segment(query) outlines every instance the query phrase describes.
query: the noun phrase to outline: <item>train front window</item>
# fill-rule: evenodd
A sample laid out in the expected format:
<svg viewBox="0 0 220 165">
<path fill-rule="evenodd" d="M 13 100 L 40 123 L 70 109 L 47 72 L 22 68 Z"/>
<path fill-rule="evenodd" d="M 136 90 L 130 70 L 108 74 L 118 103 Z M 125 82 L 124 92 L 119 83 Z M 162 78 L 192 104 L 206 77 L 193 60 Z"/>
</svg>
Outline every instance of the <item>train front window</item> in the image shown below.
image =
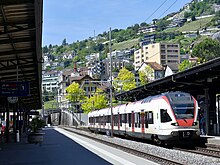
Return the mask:
<svg viewBox="0 0 220 165">
<path fill-rule="evenodd" d="M 176 119 L 190 119 L 194 118 L 194 105 L 192 104 L 177 104 L 172 106 Z"/>
</svg>

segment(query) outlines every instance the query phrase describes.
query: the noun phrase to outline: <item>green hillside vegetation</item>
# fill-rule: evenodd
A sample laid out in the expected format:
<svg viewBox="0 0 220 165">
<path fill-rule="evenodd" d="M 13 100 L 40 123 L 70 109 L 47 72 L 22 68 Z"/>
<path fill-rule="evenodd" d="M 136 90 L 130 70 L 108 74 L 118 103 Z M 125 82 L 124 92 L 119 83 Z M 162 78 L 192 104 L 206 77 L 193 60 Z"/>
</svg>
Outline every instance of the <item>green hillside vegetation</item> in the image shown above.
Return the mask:
<svg viewBox="0 0 220 165">
<path fill-rule="evenodd" d="M 156 42 L 161 42 L 180 43 L 181 47 L 181 52 L 184 54 L 191 44 L 202 37 L 192 38 L 185 38 L 181 32 L 188 31 L 196 31 L 206 27 L 214 27 L 219 25 L 220 16 L 220 12 L 215 14 L 216 16 L 201 19 L 197 20 L 194 20 L 196 16 L 198 16 L 210 14 L 214 14 L 213 4 L 220 4 L 220 0 L 205 0 L 202 2 L 198 2 L 194 3 L 190 6 L 190 10 L 186 11 L 182 10 L 182 14 L 186 18 L 190 18 L 195 21 L 186 22 L 184 26 L 166 29 L 169 24 L 170 24 L 171 20 L 166 20 L 170 17 L 167 16 L 163 18 L 156 21 L 155 22 L 158 27 L 157 32 L 155 32 L 156 38 Z M 90 38 L 84 40 L 75 42 L 68 44 L 65 38 L 60 46 L 56 45 L 49 45 L 43 47 L 43 53 L 49 53 L 54 58 L 64 53 L 70 52 L 76 55 L 73 60 L 69 60 L 63 61 L 59 57 L 58 62 L 64 62 L 64 68 L 73 68 L 73 62 L 78 62 L 78 65 L 85 66 L 86 63 L 85 56 L 89 55 L 93 53 L 101 53 L 101 59 L 105 59 L 109 50 L 109 35 L 106 31 L 101 34 L 97 34 L 97 38 L 88 37 Z M 146 27 L 150 26 L 145 22 L 141 22 L 143 23 L 133 25 L 124 29 L 112 29 L 112 50 L 121 50 L 133 48 L 139 48 L 139 41 L 144 40 L 144 36 L 148 34 L 143 34 L 137 35 L 139 27 Z M 61 66 L 58 70 L 62 70 Z"/>
<path fill-rule="evenodd" d="M 190 31 L 194 31 L 201 30 L 201 29 L 206 27 L 210 25 L 213 21 L 214 16 L 211 17 L 205 18 L 204 18 L 197 20 L 185 23 L 182 27 L 176 27 L 167 29 L 162 32 L 164 32 L 168 33 L 171 32 L 180 31 L 178 32 Z"/>
<path fill-rule="evenodd" d="M 137 38 L 135 39 L 129 40 L 118 43 L 114 43 L 112 47 L 112 50 L 121 50 L 133 48 L 135 47 L 139 44 L 139 40 Z"/>
<path fill-rule="evenodd" d="M 163 32 L 169 33 L 170 32 L 174 32 L 178 30 L 179 28 L 180 27 L 176 27 L 172 28 L 169 28 L 164 30 Z"/>
<path fill-rule="evenodd" d="M 183 26 L 178 29 L 175 29 L 181 32 L 186 31 L 196 31 L 201 29 L 202 28 L 206 27 L 206 25 L 210 23 L 214 17 L 209 17 L 207 18 L 203 18 L 198 20 L 192 21 L 188 23 L 187 23 Z"/>
<path fill-rule="evenodd" d="M 53 101 L 44 102 L 44 108 L 45 110 L 50 109 L 56 109 L 58 107 L 57 104 L 57 100 L 51 100 Z"/>
</svg>

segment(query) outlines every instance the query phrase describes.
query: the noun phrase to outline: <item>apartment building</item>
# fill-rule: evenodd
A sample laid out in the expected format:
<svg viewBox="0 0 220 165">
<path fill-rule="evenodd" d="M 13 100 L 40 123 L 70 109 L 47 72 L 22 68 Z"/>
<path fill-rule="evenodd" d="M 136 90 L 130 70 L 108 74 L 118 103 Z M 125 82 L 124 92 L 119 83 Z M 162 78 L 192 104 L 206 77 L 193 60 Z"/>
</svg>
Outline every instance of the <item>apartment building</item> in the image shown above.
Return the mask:
<svg viewBox="0 0 220 165">
<path fill-rule="evenodd" d="M 42 79 L 42 91 L 52 92 L 57 91 L 58 87 L 58 71 L 48 71 L 44 73 Z"/>
<path fill-rule="evenodd" d="M 145 45 L 140 49 L 135 51 L 134 54 L 134 64 L 135 70 L 137 70 L 141 67 L 142 63 L 147 62 L 155 62 L 162 66 L 168 65 L 173 71 L 177 71 L 178 70 L 178 66 L 180 63 L 180 48 L 179 44 L 161 43 L 152 43 L 154 44 Z"/>
<path fill-rule="evenodd" d="M 118 72 L 124 67 L 127 65 L 132 65 L 132 62 L 129 60 L 116 59 L 112 59 L 112 72 Z M 106 79 L 109 79 L 111 70 L 111 66 L 110 59 L 106 59 L 102 62 L 104 63 L 104 67 L 103 68 L 105 72 Z"/>
</svg>

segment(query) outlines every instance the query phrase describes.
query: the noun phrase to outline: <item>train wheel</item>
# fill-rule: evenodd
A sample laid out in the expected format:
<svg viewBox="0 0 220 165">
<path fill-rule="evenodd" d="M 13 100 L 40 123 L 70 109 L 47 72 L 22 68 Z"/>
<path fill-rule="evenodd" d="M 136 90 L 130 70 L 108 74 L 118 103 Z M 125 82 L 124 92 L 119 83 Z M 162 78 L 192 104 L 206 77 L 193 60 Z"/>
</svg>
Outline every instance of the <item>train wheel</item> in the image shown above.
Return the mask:
<svg viewBox="0 0 220 165">
<path fill-rule="evenodd" d="M 164 142 L 159 139 L 157 135 L 154 135 L 152 138 L 154 142 L 158 145 L 160 145 L 160 146 L 164 144 Z"/>
<path fill-rule="evenodd" d="M 111 132 L 108 130 L 107 129 L 106 134 L 107 136 L 111 136 Z"/>
</svg>

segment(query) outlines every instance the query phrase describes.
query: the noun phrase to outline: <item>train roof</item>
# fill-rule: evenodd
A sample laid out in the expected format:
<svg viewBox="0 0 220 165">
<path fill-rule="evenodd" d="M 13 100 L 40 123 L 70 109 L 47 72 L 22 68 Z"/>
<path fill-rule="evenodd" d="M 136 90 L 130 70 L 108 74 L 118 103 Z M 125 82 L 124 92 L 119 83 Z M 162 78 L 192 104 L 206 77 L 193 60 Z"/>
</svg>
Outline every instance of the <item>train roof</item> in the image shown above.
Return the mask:
<svg viewBox="0 0 220 165">
<path fill-rule="evenodd" d="M 150 102 L 155 99 L 160 98 L 163 96 L 166 96 L 170 102 L 171 103 L 177 103 L 181 102 L 182 103 L 186 103 L 193 102 L 193 98 L 192 97 L 189 93 L 178 91 L 169 91 L 171 92 L 162 93 L 158 95 L 152 96 L 148 96 L 147 98 L 134 102 L 132 102 L 124 104 L 119 105 L 112 107 L 113 109 L 113 114 L 117 114 L 119 111 L 119 113 L 123 113 L 126 108 L 126 112 L 133 111 L 135 109 L 137 109 L 137 104 L 141 104 L 145 103 Z M 103 114 L 104 113 L 109 115 L 111 114 L 110 110 L 111 111 L 110 107 L 102 109 L 93 111 L 89 113 L 89 116 L 98 116 Z"/>
<path fill-rule="evenodd" d="M 165 96 L 171 101 L 179 98 L 184 99 L 184 98 L 187 99 L 192 99 L 192 97 L 189 93 L 178 91 L 169 91 L 171 92 L 162 93 L 158 95 L 152 96 L 148 96 L 148 97 L 143 99 L 141 103 L 144 103 L 149 102 L 154 99 L 159 98 L 163 96 Z"/>
</svg>

